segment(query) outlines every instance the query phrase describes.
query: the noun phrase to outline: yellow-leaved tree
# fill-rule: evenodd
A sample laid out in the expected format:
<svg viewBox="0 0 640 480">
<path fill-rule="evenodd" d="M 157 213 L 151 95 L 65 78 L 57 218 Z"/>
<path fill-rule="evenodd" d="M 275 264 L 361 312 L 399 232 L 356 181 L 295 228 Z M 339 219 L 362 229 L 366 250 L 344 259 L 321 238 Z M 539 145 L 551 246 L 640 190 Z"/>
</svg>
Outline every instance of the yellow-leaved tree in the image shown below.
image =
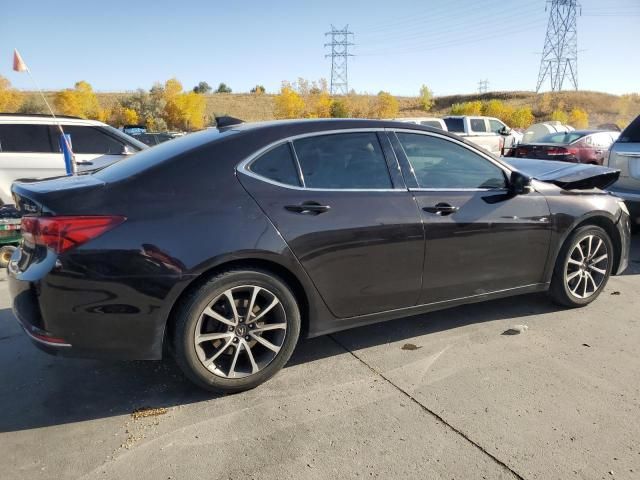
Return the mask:
<svg viewBox="0 0 640 480">
<path fill-rule="evenodd" d="M 551 120 L 553 121 L 557 121 L 563 124 L 569 123 L 568 122 L 569 117 L 566 112 L 560 109 L 555 109 L 551 114 Z"/>
<path fill-rule="evenodd" d="M 162 97 L 165 103 L 163 117 L 168 127 L 183 130 L 196 130 L 204 128 L 205 124 L 205 118 L 206 100 L 203 94 L 192 91 L 184 92 L 182 85 L 175 77 L 166 81 L 162 89 Z"/>
<path fill-rule="evenodd" d="M 481 101 L 469 101 L 471 102 L 456 103 L 452 105 L 450 110 L 452 115 L 481 115 L 483 106 Z"/>
<path fill-rule="evenodd" d="M 89 83 L 85 81 L 80 81 L 75 84 L 74 89 L 67 89 L 56 93 L 54 100 L 54 104 L 58 113 L 65 115 L 96 119 L 100 117 L 100 106 L 98 100 Z"/>
<path fill-rule="evenodd" d="M 397 99 L 392 95 L 388 92 L 382 91 L 378 93 L 376 100 L 375 113 L 377 118 L 393 118 L 397 116 L 399 111 L 399 103 Z"/>
<path fill-rule="evenodd" d="M 0 112 L 12 113 L 16 112 L 22 103 L 22 95 L 16 90 L 11 87 L 11 83 L 4 77 L 0 76 Z"/>
<path fill-rule="evenodd" d="M 527 128 L 533 123 L 535 118 L 532 112 L 531 107 L 527 106 L 515 109 L 511 116 L 510 122 L 510 126 L 514 128 Z"/>
<path fill-rule="evenodd" d="M 568 123 L 575 128 L 579 129 L 583 129 L 589 127 L 589 117 L 588 113 L 584 110 L 579 108 L 573 108 L 569 114 Z"/>
<path fill-rule="evenodd" d="M 284 82 L 279 93 L 274 100 L 274 114 L 275 118 L 280 119 L 300 118 L 303 114 L 305 109 L 305 104 L 302 98 L 289 83 Z"/>
</svg>

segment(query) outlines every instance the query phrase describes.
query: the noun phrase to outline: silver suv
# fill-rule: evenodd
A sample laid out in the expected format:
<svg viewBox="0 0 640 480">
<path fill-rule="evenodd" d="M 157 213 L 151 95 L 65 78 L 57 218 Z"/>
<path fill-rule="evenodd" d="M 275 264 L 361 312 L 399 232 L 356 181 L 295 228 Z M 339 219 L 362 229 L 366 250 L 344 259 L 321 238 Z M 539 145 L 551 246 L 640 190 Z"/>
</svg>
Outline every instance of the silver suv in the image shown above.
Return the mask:
<svg viewBox="0 0 640 480">
<path fill-rule="evenodd" d="M 640 115 L 620 134 L 618 140 L 610 147 L 608 158 L 605 162 L 609 167 L 619 169 L 621 173 L 618 181 L 608 189 L 610 191 L 624 200 L 630 212 L 632 226 L 637 230 L 640 226 Z"/>
<path fill-rule="evenodd" d="M 61 116 L 55 119 L 47 115 L 0 114 L 0 205 L 12 203 L 10 187 L 14 180 L 30 178 L 44 178 L 65 175 L 65 164 L 59 145 L 60 134 L 57 124 L 61 124 L 65 132 L 71 136 L 71 142 L 79 171 L 93 170 L 107 165 L 147 147 L 146 145 L 116 129 L 97 121 Z"/>
</svg>

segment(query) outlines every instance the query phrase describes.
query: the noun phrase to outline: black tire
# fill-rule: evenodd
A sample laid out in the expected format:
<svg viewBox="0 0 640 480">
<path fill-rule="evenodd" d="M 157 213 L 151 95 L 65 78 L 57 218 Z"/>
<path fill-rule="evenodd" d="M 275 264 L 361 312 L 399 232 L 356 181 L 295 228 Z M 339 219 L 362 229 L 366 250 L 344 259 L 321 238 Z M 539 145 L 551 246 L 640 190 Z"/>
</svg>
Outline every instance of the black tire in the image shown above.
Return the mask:
<svg viewBox="0 0 640 480">
<path fill-rule="evenodd" d="M 8 265 L 11 257 L 16 247 L 6 245 L 0 248 L 0 268 L 6 268 Z"/>
<path fill-rule="evenodd" d="M 592 225 L 587 225 L 578 228 L 567 238 L 560 251 L 556 261 L 549 291 L 550 297 L 556 304 L 571 308 L 583 307 L 589 304 L 597 298 L 605 287 L 611 274 L 614 257 L 613 243 L 605 230 L 600 227 Z M 579 261 L 576 248 L 586 251 L 590 235 L 595 243 L 591 248 L 596 249 L 595 245 L 599 245 L 598 239 L 602 241 L 602 245 L 597 252 L 593 252 L 591 259 L 596 260 L 605 253 L 608 255 L 605 268 L 604 261 L 593 266 L 605 273 L 594 272 L 590 266 L 591 261 L 587 260 L 583 266 L 575 265 L 575 262 L 569 265 L 570 258 Z M 580 295 L 584 288 L 587 296 L 581 299 Z M 569 280 L 575 273 L 577 277 Z M 606 252 L 601 252 L 604 245 Z M 584 255 L 588 259 L 590 255 Z M 587 290 L 593 290 L 592 294 Z M 591 275 L 591 280 L 587 277 Z"/>
<path fill-rule="evenodd" d="M 177 309 L 173 325 L 173 351 L 177 363 L 186 376 L 197 385 L 210 391 L 226 393 L 234 393 L 252 389 L 271 378 L 284 366 L 291 356 L 298 341 L 301 323 L 300 312 L 295 296 L 283 280 L 270 272 L 257 269 L 234 269 L 217 274 L 181 301 Z M 201 330 L 205 321 L 217 325 L 215 317 L 206 317 L 204 311 L 213 301 L 224 302 L 225 293 L 233 289 L 244 289 L 259 287 L 262 296 L 267 292 L 280 302 L 270 311 L 272 315 L 280 315 L 279 326 L 286 322 L 286 330 L 273 333 L 280 336 L 281 345 L 278 353 L 273 353 L 255 342 L 250 336 L 235 338 L 240 330 L 237 326 L 235 332 L 227 334 L 223 324 L 219 325 L 218 331 L 241 343 L 228 344 L 226 339 L 199 343 L 204 347 L 213 349 L 217 341 L 222 345 L 213 352 L 224 351 L 218 358 L 222 362 L 239 349 L 243 354 L 245 364 L 249 367 L 258 361 L 248 346 L 252 341 L 255 348 L 264 350 L 263 355 L 276 355 L 255 373 L 244 373 L 245 377 L 233 378 L 220 376 L 210 369 L 218 370 L 218 360 L 206 368 L 200 357 L 204 352 L 201 348 L 196 349 L 196 329 Z M 248 309 L 240 303 L 247 298 L 239 300 L 236 306 L 239 322 L 244 322 L 243 318 L 250 315 L 240 315 L 243 308 Z M 263 332 L 257 335 L 264 339 L 269 332 Z M 199 334 L 205 335 L 210 333 L 200 331 Z M 234 363 L 228 372 L 230 376 Z M 264 307 L 260 307 L 259 315 Z"/>
</svg>

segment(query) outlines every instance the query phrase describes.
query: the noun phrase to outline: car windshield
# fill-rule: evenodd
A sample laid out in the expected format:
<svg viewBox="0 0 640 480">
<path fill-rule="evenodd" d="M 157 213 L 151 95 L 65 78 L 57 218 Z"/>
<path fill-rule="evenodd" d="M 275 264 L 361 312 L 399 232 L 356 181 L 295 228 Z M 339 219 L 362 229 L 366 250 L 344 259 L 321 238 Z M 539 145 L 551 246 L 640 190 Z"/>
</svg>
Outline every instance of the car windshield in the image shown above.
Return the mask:
<svg viewBox="0 0 640 480">
<path fill-rule="evenodd" d="M 574 142 L 587 135 L 586 133 L 578 132 L 563 132 L 559 133 L 555 133 L 547 135 L 543 137 L 535 143 L 545 143 L 566 144 L 570 144 Z"/>
</svg>

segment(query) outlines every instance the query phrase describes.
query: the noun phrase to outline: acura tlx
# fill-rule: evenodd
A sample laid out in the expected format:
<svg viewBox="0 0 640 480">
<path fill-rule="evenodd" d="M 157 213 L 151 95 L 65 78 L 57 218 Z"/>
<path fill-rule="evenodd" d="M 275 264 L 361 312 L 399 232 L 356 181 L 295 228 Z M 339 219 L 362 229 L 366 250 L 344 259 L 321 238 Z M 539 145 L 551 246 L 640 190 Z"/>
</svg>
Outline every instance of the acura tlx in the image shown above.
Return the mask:
<svg viewBox="0 0 640 480">
<path fill-rule="evenodd" d="M 602 190 L 617 180 L 620 171 L 603 167 L 521 159 L 506 163 L 462 139 L 442 131 L 413 124 L 368 120 L 312 120 L 241 124 L 228 117 L 212 129 L 169 141 L 91 173 L 42 181 L 13 183 L 12 194 L 22 214 L 23 241 L 9 262 L 9 282 L 15 316 L 34 343 L 48 353 L 95 358 L 158 359 L 170 352 L 186 375 L 200 387 L 232 393 L 254 387 L 272 377 L 288 361 L 299 339 L 468 303 L 545 290 L 554 302 L 569 308 L 587 305 L 601 293 L 610 275 L 622 272 L 627 266 L 630 240 L 628 212 L 623 201 Z"/>
</svg>

